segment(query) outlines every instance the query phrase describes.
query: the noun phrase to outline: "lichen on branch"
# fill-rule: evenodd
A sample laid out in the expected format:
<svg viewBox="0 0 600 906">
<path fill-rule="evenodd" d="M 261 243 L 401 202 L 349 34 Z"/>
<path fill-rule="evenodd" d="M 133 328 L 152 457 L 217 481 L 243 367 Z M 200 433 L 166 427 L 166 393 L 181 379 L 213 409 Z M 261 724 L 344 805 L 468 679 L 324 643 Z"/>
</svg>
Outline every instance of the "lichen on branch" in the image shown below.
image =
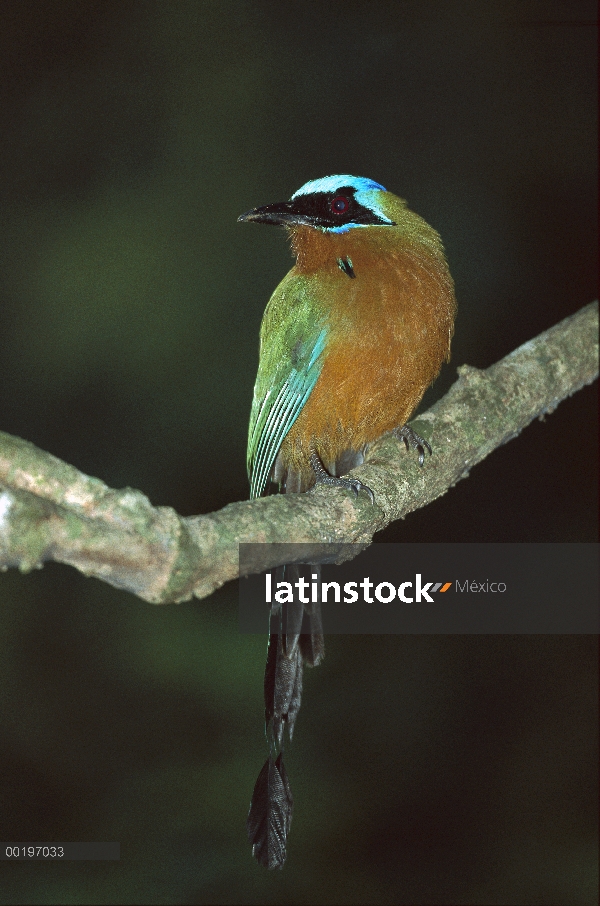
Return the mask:
<svg viewBox="0 0 600 906">
<path fill-rule="evenodd" d="M 363 465 L 352 473 L 375 492 L 374 506 L 364 494 L 355 499 L 349 492 L 317 487 L 305 494 L 278 495 L 231 504 L 214 513 L 184 518 L 168 507 L 154 507 L 142 492 L 128 488 L 115 490 L 22 439 L 0 432 L 0 569 L 15 567 L 25 572 L 54 559 L 154 603 L 172 603 L 206 596 L 239 574 L 238 549 L 239 542 L 270 543 L 262 559 L 252 564 L 252 573 L 279 564 L 276 543 L 303 543 L 317 562 L 321 544 L 338 545 L 341 553 L 347 543 L 369 544 L 375 532 L 442 495 L 496 448 L 517 436 L 532 420 L 552 412 L 561 402 L 598 376 L 598 305 L 595 301 L 514 351 L 486 371 L 466 366 L 458 368 L 459 378 L 446 395 L 413 423 L 435 449 L 425 468 L 420 470 L 413 455 L 406 455 L 401 442 L 388 435 L 373 444 Z"/>
</svg>

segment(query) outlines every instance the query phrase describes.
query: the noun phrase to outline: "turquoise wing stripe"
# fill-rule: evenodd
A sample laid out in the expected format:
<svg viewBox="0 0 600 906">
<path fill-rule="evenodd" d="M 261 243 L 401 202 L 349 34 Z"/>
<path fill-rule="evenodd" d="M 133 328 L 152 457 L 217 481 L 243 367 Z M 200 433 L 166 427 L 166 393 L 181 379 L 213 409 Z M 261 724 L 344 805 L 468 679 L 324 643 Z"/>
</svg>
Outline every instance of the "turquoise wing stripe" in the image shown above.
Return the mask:
<svg viewBox="0 0 600 906">
<path fill-rule="evenodd" d="M 323 351 L 325 346 L 326 335 L 326 331 L 322 330 L 318 337 L 308 364 L 308 371 L 312 368 Z"/>
<path fill-rule="evenodd" d="M 248 446 L 248 465 L 251 483 L 251 499 L 259 497 L 265 490 L 269 476 L 282 443 L 285 437 L 297 419 L 312 391 L 321 372 L 323 363 L 321 358 L 325 345 L 327 332 L 323 328 L 310 352 L 307 364 L 299 369 L 292 367 L 277 390 L 277 386 L 269 389 L 258 406 L 258 412 L 251 425 Z"/>
</svg>

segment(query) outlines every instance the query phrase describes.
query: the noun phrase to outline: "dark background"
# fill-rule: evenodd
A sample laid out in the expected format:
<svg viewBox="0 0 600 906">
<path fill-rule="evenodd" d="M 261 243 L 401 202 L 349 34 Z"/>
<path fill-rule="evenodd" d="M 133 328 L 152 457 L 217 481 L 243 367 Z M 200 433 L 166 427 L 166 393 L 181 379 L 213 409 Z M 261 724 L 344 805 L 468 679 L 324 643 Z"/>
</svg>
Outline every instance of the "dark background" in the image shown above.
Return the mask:
<svg viewBox="0 0 600 906">
<path fill-rule="evenodd" d="M 0 429 L 27 439 L 113 486 L 130 485 L 185 515 L 210 511 L 247 496 L 245 445 L 262 310 L 292 261 L 281 232 L 235 223 L 238 214 L 256 205 L 287 198 L 308 179 L 344 172 L 371 177 L 405 199 L 443 235 L 459 301 L 452 365 L 445 368 L 428 401 L 445 392 L 462 362 L 484 368 L 596 297 L 596 5 L 586 0 L 431 2 L 115 2 L 3 2 L 0 20 Z M 242 903 L 585 904 L 597 902 L 596 647 L 592 637 L 331 637 L 324 664 L 306 678 L 304 703 L 287 759 L 296 805 L 285 871 L 268 874 L 253 864 L 243 828 L 251 790 L 265 756 L 261 695 L 266 639 L 237 633 L 237 586 L 228 586 L 207 601 L 155 608 L 65 567 L 47 565 L 40 573 L 0 575 L 0 825 L 4 841 L 117 840 L 122 854 L 120 863 L 6 864 L 0 867 L 2 903 Z M 380 541 L 592 541 L 597 539 L 596 389 L 586 388 L 490 457 L 442 499 L 387 530 Z"/>
</svg>

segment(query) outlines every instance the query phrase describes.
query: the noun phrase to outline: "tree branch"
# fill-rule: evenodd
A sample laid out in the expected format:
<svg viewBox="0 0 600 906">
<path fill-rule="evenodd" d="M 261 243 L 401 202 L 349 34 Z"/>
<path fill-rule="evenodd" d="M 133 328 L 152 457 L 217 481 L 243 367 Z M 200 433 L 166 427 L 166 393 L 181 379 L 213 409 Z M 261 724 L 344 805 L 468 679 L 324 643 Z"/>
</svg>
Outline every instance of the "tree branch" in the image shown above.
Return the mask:
<svg viewBox="0 0 600 906">
<path fill-rule="evenodd" d="M 184 518 L 168 507 L 153 507 L 142 493 L 133 489 L 114 490 L 28 442 L 0 432 L 0 568 L 17 567 L 24 572 L 55 559 L 154 603 L 172 603 L 206 596 L 238 574 L 238 543 L 302 543 L 318 560 L 320 544 L 335 544 L 342 559 L 346 543 L 369 544 L 375 532 L 442 495 L 496 448 L 519 434 L 533 419 L 553 411 L 561 401 L 595 379 L 598 373 L 598 305 L 596 301 L 543 333 L 486 370 L 461 366 L 458 379 L 446 395 L 413 423 L 432 445 L 435 453 L 420 470 L 414 455 L 405 455 L 401 443 L 388 435 L 373 444 L 364 465 L 353 472 L 376 494 L 373 506 L 364 494 L 355 499 L 350 493 L 319 487 L 304 495 L 281 495 L 231 504 L 213 514 Z M 253 573 L 282 562 L 283 553 L 269 546 L 261 562 L 252 564 Z"/>
</svg>

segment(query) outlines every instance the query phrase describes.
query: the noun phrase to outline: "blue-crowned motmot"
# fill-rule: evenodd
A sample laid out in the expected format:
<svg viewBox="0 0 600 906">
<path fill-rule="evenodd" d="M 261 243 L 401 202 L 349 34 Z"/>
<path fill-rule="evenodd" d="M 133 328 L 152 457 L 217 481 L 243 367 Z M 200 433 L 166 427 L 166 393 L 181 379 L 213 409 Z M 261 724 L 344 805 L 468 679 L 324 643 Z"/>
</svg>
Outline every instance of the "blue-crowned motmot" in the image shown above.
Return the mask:
<svg viewBox="0 0 600 906">
<path fill-rule="evenodd" d="M 405 424 L 449 356 L 456 308 L 454 289 L 439 234 L 400 199 L 370 179 L 338 174 L 308 182 L 286 201 L 252 209 L 238 219 L 284 226 L 297 262 L 273 293 L 265 311 L 260 332 L 260 356 L 250 420 L 247 461 L 253 499 L 276 489 L 285 493 L 306 491 L 318 482 L 373 494 L 360 480 L 341 477 L 363 461 L 369 443 L 391 430 L 419 453 L 420 464 L 429 445 Z M 319 612 L 289 618 L 295 630 L 271 635 L 265 678 L 265 705 L 271 752 L 256 785 L 247 825 L 255 856 L 266 868 L 283 867 L 292 801 L 282 756 L 284 724 L 291 734 L 300 703 L 303 662 L 316 665 L 324 654 Z"/>
</svg>

